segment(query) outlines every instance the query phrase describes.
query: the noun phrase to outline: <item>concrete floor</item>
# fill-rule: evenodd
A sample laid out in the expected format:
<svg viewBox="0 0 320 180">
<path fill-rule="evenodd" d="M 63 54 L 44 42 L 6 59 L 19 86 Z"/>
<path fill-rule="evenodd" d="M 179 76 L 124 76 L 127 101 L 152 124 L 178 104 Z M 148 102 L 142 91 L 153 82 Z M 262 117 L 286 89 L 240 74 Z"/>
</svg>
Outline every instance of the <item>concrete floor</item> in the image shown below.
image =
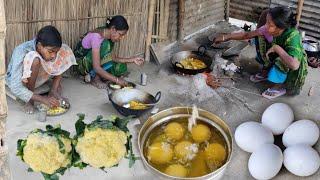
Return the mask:
<svg viewBox="0 0 320 180">
<path fill-rule="evenodd" d="M 306 119 L 314 120 L 320 126 L 320 114 L 319 110 L 320 98 L 320 73 L 319 69 L 309 69 L 309 74 L 305 83 L 303 90 L 299 96 L 291 97 L 286 96 L 271 101 L 252 94 L 236 90 L 222 88 L 212 92 L 213 96 L 205 97 L 207 89 L 196 89 L 196 92 L 189 92 L 189 95 L 177 92 L 184 84 L 177 81 L 183 81 L 192 84 L 193 77 L 182 77 L 175 74 L 170 71 L 170 63 L 166 62 L 159 66 L 152 63 L 145 64 L 143 68 L 138 68 L 134 66 L 130 66 L 130 71 L 129 80 L 138 84 L 140 77 L 140 71 L 146 72 L 148 76 L 148 82 L 147 86 L 138 86 L 138 88 L 153 94 L 160 90 L 162 93 L 162 97 L 158 106 L 161 110 L 175 106 L 187 105 L 189 106 L 195 103 L 201 108 L 209 111 L 221 117 L 230 127 L 233 133 L 238 125 L 247 121 L 260 121 L 261 116 L 265 108 L 276 102 L 283 102 L 288 104 L 294 109 L 295 115 L 295 120 Z M 80 79 L 68 78 L 63 80 L 64 90 L 64 95 L 70 99 L 71 105 L 71 110 L 64 115 L 57 117 L 49 117 L 45 123 L 37 122 L 37 115 L 27 115 L 22 112 L 22 106 L 8 98 L 9 112 L 7 120 L 7 144 L 9 148 L 9 163 L 13 180 L 32 180 L 41 179 L 40 173 L 31 173 L 27 172 L 27 166 L 15 155 L 16 151 L 16 143 L 19 138 L 25 138 L 30 131 L 36 128 L 44 128 L 47 123 L 52 124 L 61 124 L 62 128 L 68 130 L 73 134 L 75 133 L 74 124 L 77 119 L 76 113 L 85 113 L 87 122 L 99 115 L 107 116 L 114 114 L 119 115 L 107 98 L 107 94 L 106 90 L 100 90 L 90 85 L 82 83 Z M 81 171 L 75 168 L 68 171 L 60 178 L 63 180 L 84 180 L 93 179 L 98 180 L 109 179 L 156 179 L 144 169 L 142 163 L 138 160 L 132 169 L 129 170 L 127 160 L 124 159 L 118 167 L 110 169 L 107 174 L 100 170 L 89 167 Z M 247 165 L 250 154 L 243 151 L 235 144 L 232 159 L 228 166 L 223 179 L 234 180 L 243 180 L 254 179 L 250 176 Z M 248 74 L 244 73 L 240 80 L 236 81 L 233 87 L 259 94 L 266 87 L 263 85 L 255 85 L 248 80 Z M 254 47 L 247 47 L 240 56 L 240 62 L 248 66 L 254 64 L 252 60 L 254 53 Z M 302 179 L 290 173 L 284 167 L 274 179 L 296 180 Z M 320 170 L 312 176 L 303 179 L 313 180 L 320 178 Z M 314 87 L 314 95 L 308 96 L 309 87 Z M 139 128 L 131 126 L 130 130 L 135 135 Z M 150 114 L 146 114 L 139 119 L 143 123 Z M 320 150 L 319 140 L 314 148 L 319 152 Z M 199 96 L 198 100 L 190 98 Z M 196 42 L 193 47 L 197 46 Z"/>
</svg>

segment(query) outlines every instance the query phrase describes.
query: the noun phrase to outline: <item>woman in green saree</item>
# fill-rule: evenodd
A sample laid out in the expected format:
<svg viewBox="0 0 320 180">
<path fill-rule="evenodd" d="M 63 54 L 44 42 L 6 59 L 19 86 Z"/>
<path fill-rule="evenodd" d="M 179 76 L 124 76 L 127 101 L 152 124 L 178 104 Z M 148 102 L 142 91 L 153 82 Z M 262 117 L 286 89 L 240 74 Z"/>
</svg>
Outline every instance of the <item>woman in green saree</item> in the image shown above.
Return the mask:
<svg viewBox="0 0 320 180">
<path fill-rule="evenodd" d="M 251 76 L 250 80 L 254 82 L 259 82 L 267 80 L 273 83 L 274 85 L 263 92 L 262 95 L 269 99 L 275 98 L 287 94 L 295 95 L 299 94 L 304 83 L 307 73 L 307 57 L 302 45 L 302 39 L 300 33 L 295 27 L 297 23 L 294 15 L 289 8 L 283 7 L 276 7 L 264 12 L 260 18 L 260 21 L 266 21 L 263 26 L 259 27 L 260 22 L 256 31 L 235 33 L 225 35 L 221 35 L 216 38 L 214 42 L 217 43 L 229 40 L 237 40 L 250 39 L 256 37 L 257 61 L 264 66 L 260 73 Z"/>
<path fill-rule="evenodd" d="M 123 79 L 119 77 L 123 75 L 127 72 L 127 63 L 134 63 L 138 65 L 143 65 L 144 59 L 137 57 L 132 57 L 128 58 L 118 57 L 112 54 L 113 47 L 115 42 L 119 42 L 126 34 L 129 28 L 128 24 L 126 20 L 123 16 L 118 15 L 107 19 L 105 27 L 101 27 L 87 33 L 80 41 L 77 45 L 74 53 L 77 59 L 78 66 L 78 70 L 81 75 L 85 76 L 85 81 L 90 82 L 99 89 L 106 88 L 106 84 L 101 80 L 106 80 L 114 82 L 120 85 L 124 86 L 128 83 Z"/>
</svg>

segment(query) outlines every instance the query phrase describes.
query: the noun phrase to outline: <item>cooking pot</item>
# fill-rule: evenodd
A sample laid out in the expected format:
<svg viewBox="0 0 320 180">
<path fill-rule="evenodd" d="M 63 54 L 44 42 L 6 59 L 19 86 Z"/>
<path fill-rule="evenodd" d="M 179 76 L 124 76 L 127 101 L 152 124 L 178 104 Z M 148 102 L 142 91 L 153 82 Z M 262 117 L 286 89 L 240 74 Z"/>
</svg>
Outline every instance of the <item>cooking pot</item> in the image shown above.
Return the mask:
<svg viewBox="0 0 320 180">
<path fill-rule="evenodd" d="M 138 139 L 138 146 L 140 155 L 143 162 L 147 170 L 162 179 L 172 179 L 195 180 L 213 180 L 220 179 L 223 175 L 231 159 L 233 147 L 232 133 L 228 125 L 221 119 L 217 116 L 205 110 L 199 109 L 199 115 L 200 117 L 196 120 L 199 121 L 204 122 L 209 125 L 217 129 L 223 136 L 226 142 L 227 146 L 227 159 L 225 163 L 221 167 L 214 171 L 210 173 L 203 176 L 197 177 L 179 178 L 168 175 L 163 173 L 152 166 L 148 162 L 145 156 L 144 147 L 151 131 L 157 127 L 163 125 L 161 124 L 167 123 L 174 119 L 181 118 L 190 118 L 192 111 L 192 107 L 174 107 L 167 109 L 156 114 L 148 118 L 148 119 L 143 125 L 139 132 Z"/>
<path fill-rule="evenodd" d="M 204 46 L 200 46 L 198 49 L 198 51 L 181 51 L 177 53 L 172 56 L 171 61 L 173 67 L 176 72 L 183 74 L 193 75 L 204 72 L 209 72 L 212 70 L 210 69 L 212 62 L 212 58 L 205 53 L 206 49 L 206 47 Z M 201 69 L 188 69 L 184 68 L 182 64 L 179 62 L 186 58 L 192 58 L 197 59 L 205 63 L 206 65 L 206 67 Z"/>
<path fill-rule="evenodd" d="M 158 103 L 161 97 L 161 91 L 157 92 L 155 96 L 152 95 L 148 93 L 137 89 L 124 88 L 122 89 L 116 90 L 112 92 L 108 91 L 108 97 L 110 101 L 116 110 L 121 114 L 125 116 L 129 116 L 138 117 L 145 113 L 146 112 L 152 109 L 156 103 Z M 149 104 L 145 109 L 132 109 L 124 107 L 123 105 L 127 104 L 131 101 L 133 101 L 134 100 L 142 103 Z"/>
</svg>

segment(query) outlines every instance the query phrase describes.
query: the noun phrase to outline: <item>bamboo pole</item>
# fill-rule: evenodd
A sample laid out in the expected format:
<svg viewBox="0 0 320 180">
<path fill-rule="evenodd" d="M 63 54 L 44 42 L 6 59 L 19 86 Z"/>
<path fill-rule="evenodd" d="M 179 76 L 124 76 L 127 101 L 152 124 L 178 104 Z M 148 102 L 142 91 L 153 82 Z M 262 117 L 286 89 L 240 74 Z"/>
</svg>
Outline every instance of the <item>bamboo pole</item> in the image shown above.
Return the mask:
<svg viewBox="0 0 320 180">
<path fill-rule="evenodd" d="M 154 18 L 154 14 L 156 2 L 156 0 L 150 0 L 149 3 L 148 19 L 147 24 L 147 35 L 146 39 L 145 54 L 145 59 L 146 61 L 150 61 L 150 48 L 152 37 L 153 22 Z"/>
<path fill-rule="evenodd" d="M 8 150 L 4 143 L 5 131 L 5 127 L 7 112 L 8 111 L 6 98 L 5 87 L 5 61 L 5 44 L 6 24 L 4 2 L 3 0 L 0 0 L 0 171 L 1 179 L 5 180 L 9 180 L 10 178 L 10 173 L 8 164 L 7 159 L 8 161 Z"/>
<path fill-rule="evenodd" d="M 169 21 L 170 5 L 170 0 L 165 0 L 165 4 L 164 7 L 165 5 L 164 14 L 164 21 L 163 26 L 164 24 L 163 29 L 163 36 L 168 37 L 168 25 Z"/>
<path fill-rule="evenodd" d="M 225 16 L 224 16 L 226 21 L 229 21 L 230 13 L 230 0 L 226 0 L 225 9 Z"/>
<path fill-rule="evenodd" d="M 298 0 L 297 10 L 296 11 L 297 15 L 296 19 L 297 23 L 296 27 L 300 26 L 299 25 L 299 24 L 301 17 L 302 11 L 304 0 Z"/>
<path fill-rule="evenodd" d="M 178 22 L 178 41 L 182 42 L 181 41 L 183 40 L 184 36 L 184 24 L 185 8 L 185 1 L 183 0 L 179 0 L 178 9 L 179 9 Z"/>
</svg>

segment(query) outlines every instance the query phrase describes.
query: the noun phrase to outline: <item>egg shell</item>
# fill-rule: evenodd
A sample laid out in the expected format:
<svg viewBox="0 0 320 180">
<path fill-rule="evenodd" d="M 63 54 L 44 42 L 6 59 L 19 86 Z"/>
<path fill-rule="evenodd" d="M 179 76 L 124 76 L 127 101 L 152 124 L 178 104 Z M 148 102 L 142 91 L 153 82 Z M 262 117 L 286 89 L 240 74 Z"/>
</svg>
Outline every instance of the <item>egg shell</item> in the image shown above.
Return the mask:
<svg viewBox="0 0 320 180">
<path fill-rule="evenodd" d="M 301 144 L 305 144 L 311 146 L 313 146 L 318 141 L 319 135 L 319 129 L 317 125 L 317 124 L 312 121 L 308 120 L 300 120 L 291 124 L 285 131 L 282 137 L 283 144 L 287 147 L 294 145 Z"/>
<path fill-rule="evenodd" d="M 261 123 L 256 122 L 252 121 L 247 122 L 243 123 L 236 128 L 235 135 L 235 140 L 238 146 L 243 150 L 249 152 L 253 152 L 264 144 L 270 143 L 274 143 L 274 137 L 271 131 L 268 129 L 262 126 Z"/>
<path fill-rule="evenodd" d="M 271 105 L 264 111 L 264 112 L 262 116 L 262 125 L 270 129 L 274 135 L 279 135 L 283 133 L 289 125 L 293 122 L 294 118 L 294 114 L 293 111 L 290 106 L 284 103 L 275 103 Z"/>
<path fill-rule="evenodd" d="M 282 166 L 283 160 L 283 155 L 281 149 L 277 146 L 273 144 L 265 144 L 258 149 L 258 150 L 253 152 L 250 157 L 248 163 L 248 168 L 251 175 L 256 179 L 270 179 L 276 176 L 280 170 Z"/>
<path fill-rule="evenodd" d="M 284 165 L 288 171 L 298 176 L 309 176 L 315 173 L 316 173 L 320 166 L 320 158 L 318 152 L 311 147 L 307 145 L 299 144 L 301 145 L 294 145 L 287 148 L 284 152 Z"/>
</svg>

